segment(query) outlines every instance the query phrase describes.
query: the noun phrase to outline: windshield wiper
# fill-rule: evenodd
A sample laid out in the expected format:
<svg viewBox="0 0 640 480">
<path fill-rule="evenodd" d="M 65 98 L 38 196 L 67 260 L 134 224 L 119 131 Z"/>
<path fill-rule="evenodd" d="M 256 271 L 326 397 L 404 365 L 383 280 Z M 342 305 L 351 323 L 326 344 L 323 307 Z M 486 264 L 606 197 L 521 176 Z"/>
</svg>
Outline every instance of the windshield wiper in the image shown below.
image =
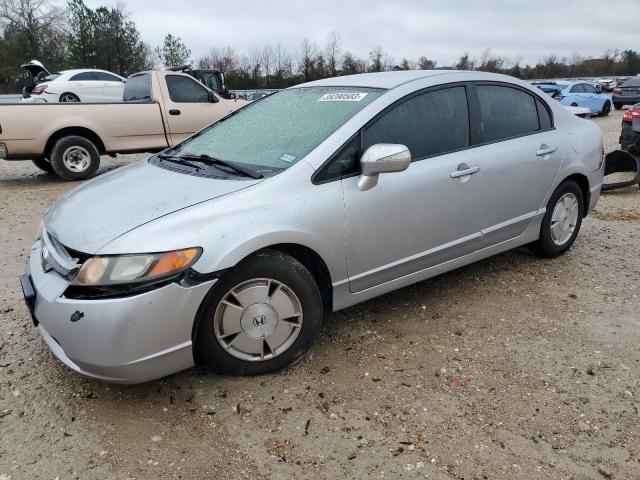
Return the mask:
<svg viewBox="0 0 640 480">
<path fill-rule="evenodd" d="M 199 166 L 186 159 L 181 158 L 181 157 L 163 154 L 157 154 L 157 157 L 162 159 L 164 161 L 189 166 L 197 170 L 202 170 L 202 167 Z"/>
<path fill-rule="evenodd" d="M 212 157 L 205 154 L 198 155 L 186 154 L 185 154 L 174 157 L 177 158 L 187 160 L 198 161 L 207 165 L 222 166 L 226 167 L 242 175 L 255 179 L 261 179 L 265 177 L 262 174 L 258 172 L 234 163 Z"/>
</svg>

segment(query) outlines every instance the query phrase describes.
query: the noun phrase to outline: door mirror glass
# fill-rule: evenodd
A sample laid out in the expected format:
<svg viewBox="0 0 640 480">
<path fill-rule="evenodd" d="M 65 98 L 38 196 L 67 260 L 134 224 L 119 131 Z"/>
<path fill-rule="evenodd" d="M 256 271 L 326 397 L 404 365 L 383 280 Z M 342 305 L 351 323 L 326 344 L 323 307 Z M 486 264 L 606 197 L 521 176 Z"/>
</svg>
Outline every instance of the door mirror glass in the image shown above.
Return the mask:
<svg viewBox="0 0 640 480">
<path fill-rule="evenodd" d="M 409 150 L 405 145 L 397 144 L 386 144 L 381 143 L 373 145 L 366 150 L 360 159 L 361 169 L 361 175 L 358 181 L 358 188 L 363 191 L 373 188 L 377 183 L 379 174 L 383 173 L 398 172 L 406 170 L 411 162 L 411 154 Z"/>
</svg>

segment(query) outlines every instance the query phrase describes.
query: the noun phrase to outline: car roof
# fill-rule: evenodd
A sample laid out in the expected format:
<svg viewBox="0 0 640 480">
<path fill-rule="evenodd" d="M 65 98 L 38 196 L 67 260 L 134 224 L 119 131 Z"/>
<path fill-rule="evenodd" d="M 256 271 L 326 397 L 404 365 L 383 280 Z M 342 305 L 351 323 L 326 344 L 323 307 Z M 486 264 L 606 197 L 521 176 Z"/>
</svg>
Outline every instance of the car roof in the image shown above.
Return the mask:
<svg viewBox="0 0 640 480">
<path fill-rule="evenodd" d="M 68 70 L 63 70 L 56 73 L 63 74 L 71 74 L 87 72 L 99 72 L 106 73 L 118 76 L 121 76 L 119 75 L 109 71 L 98 69 L 70 69 Z"/>
<path fill-rule="evenodd" d="M 451 70 L 405 70 L 399 71 L 380 72 L 348 75 L 323 79 L 309 82 L 292 87 L 292 88 L 311 87 L 360 87 L 390 89 L 394 88 L 405 83 L 424 78 L 440 75 L 462 73 L 468 73 L 470 72 Z"/>
</svg>

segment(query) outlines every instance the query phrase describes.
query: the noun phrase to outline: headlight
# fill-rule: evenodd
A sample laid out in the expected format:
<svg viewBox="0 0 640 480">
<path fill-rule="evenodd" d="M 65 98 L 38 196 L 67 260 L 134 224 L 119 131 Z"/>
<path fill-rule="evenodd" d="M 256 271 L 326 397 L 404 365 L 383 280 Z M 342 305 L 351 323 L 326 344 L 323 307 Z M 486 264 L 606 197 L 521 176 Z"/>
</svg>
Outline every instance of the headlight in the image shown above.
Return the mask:
<svg viewBox="0 0 640 480">
<path fill-rule="evenodd" d="M 114 256 L 98 256 L 92 257 L 85 261 L 71 284 L 86 286 L 100 286 L 139 283 L 156 280 L 178 273 L 194 264 L 202 252 L 201 248 L 190 248 L 182 250 L 150 254 L 138 254 Z"/>
<path fill-rule="evenodd" d="M 40 222 L 40 223 L 34 239 L 34 243 L 35 242 L 39 241 L 42 237 L 43 227 L 43 221 Z"/>
</svg>

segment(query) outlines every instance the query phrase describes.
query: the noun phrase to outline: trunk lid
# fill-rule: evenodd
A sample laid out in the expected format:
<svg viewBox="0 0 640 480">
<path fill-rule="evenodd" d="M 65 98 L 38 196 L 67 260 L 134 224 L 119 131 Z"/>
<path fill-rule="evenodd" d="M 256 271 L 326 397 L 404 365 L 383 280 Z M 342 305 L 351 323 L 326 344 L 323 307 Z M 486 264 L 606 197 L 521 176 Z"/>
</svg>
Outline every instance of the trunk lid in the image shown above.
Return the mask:
<svg viewBox="0 0 640 480">
<path fill-rule="evenodd" d="M 120 168 L 88 182 L 66 194 L 54 204 L 45 217 L 44 224 L 46 231 L 65 247 L 87 254 L 95 254 L 108 243 L 137 227 L 179 210 L 247 188 L 263 181 L 234 177 L 227 179 L 202 178 L 175 172 L 151 165 L 145 160 L 126 167 Z"/>
<path fill-rule="evenodd" d="M 39 60 L 33 60 L 20 66 L 22 69 L 30 73 L 35 80 L 39 75 L 43 73 L 48 76 L 50 73 Z"/>
</svg>

